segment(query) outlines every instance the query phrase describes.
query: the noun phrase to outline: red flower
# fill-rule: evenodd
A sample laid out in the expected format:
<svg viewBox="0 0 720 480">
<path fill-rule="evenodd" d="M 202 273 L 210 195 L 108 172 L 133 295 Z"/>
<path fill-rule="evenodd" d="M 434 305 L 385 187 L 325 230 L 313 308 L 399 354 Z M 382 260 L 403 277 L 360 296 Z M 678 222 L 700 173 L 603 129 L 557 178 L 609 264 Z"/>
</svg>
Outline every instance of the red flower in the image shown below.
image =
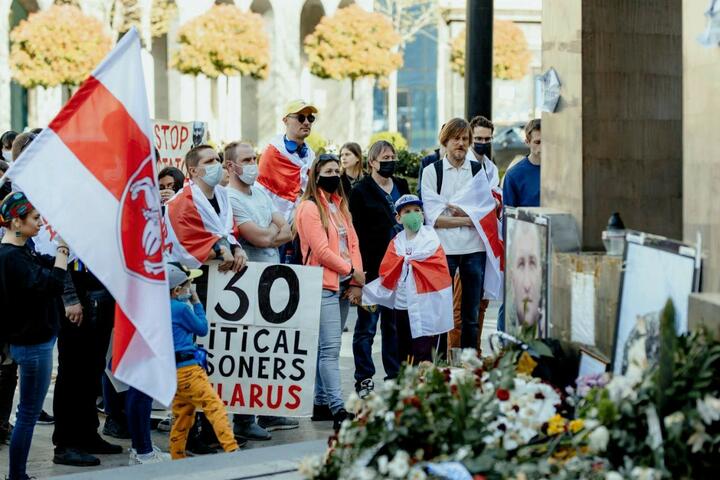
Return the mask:
<svg viewBox="0 0 720 480">
<path fill-rule="evenodd" d="M 457 396 L 458 394 L 458 389 L 457 385 L 451 385 L 451 393 L 453 396 Z"/>
<path fill-rule="evenodd" d="M 450 382 L 451 378 L 451 372 L 449 368 L 447 368 L 442 371 L 444 375 L 445 381 L 446 382 Z"/>
<path fill-rule="evenodd" d="M 487 479 L 484 475 L 476 474 L 473 476 L 473 480 L 487 480 Z"/>
<path fill-rule="evenodd" d="M 505 389 L 499 388 L 496 391 L 496 395 L 499 400 L 502 401 L 506 401 L 509 399 L 510 395 L 509 391 Z"/>
</svg>

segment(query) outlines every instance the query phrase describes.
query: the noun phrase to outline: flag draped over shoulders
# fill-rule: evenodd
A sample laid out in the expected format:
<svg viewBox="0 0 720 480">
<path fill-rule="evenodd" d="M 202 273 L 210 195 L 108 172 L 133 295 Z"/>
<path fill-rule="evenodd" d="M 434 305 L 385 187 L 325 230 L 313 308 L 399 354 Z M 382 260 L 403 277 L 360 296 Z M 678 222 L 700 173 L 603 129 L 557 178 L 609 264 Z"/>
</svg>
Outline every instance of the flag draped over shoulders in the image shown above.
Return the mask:
<svg viewBox="0 0 720 480">
<path fill-rule="evenodd" d="M 377 304 L 390 308 L 394 308 L 396 294 L 401 278 L 405 278 L 407 287 L 407 304 L 412 338 L 435 335 L 447 332 L 453 328 L 452 295 L 452 283 L 447 264 L 446 257 L 436 233 L 431 227 L 423 226 L 412 241 L 408 241 L 405 230 L 401 232 L 390 242 L 380 266 L 379 277 L 363 288 L 363 303 L 369 305 Z"/>
</svg>

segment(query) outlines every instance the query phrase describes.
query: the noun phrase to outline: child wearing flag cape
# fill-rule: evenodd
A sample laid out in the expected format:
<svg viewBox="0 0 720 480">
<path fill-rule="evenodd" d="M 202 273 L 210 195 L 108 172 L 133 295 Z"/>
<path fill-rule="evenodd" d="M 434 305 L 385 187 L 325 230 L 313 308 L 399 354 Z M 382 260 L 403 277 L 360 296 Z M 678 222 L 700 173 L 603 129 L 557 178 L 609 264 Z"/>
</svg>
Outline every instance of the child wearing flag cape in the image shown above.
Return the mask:
<svg viewBox="0 0 720 480">
<path fill-rule="evenodd" d="M 395 204 L 397 221 L 403 224 L 403 230 L 391 241 L 381 263 L 378 278 L 363 288 L 363 305 L 381 305 L 392 308 L 398 331 L 400 359 L 412 363 L 432 360 L 432 351 L 437 348 L 440 335 L 453 329 L 452 282 L 447 265 L 446 257 L 436 233 L 432 227 L 424 225 L 423 204 L 417 196 L 408 194 L 401 197 Z"/>
</svg>

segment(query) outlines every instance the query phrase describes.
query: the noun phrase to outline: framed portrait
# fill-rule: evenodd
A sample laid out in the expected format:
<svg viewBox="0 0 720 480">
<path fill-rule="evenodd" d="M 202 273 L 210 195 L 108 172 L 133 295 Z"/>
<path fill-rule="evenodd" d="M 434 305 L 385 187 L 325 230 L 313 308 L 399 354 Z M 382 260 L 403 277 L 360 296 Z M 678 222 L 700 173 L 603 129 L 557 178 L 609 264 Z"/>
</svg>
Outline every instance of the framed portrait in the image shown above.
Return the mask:
<svg viewBox="0 0 720 480">
<path fill-rule="evenodd" d="M 504 224 L 506 244 L 505 255 L 505 279 L 504 298 L 506 331 L 517 336 L 521 331 L 532 329 L 536 337 L 548 337 L 548 298 L 550 233 L 548 219 L 544 216 L 517 209 L 507 208 L 505 212 L 505 220 Z"/>
<path fill-rule="evenodd" d="M 614 342 L 612 369 L 614 374 L 624 374 L 631 358 L 644 358 L 650 366 L 657 361 L 659 351 L 661 314 L 669 298 L 672 302 L 675 310 L 675 324 L 678 335 L 688 330 L 688 298 L 691 293 L 699 290 L 700 261 L 697 249 L 689 245 L 662 237 L 636 232 L 627 233 Z"/>
</svg>

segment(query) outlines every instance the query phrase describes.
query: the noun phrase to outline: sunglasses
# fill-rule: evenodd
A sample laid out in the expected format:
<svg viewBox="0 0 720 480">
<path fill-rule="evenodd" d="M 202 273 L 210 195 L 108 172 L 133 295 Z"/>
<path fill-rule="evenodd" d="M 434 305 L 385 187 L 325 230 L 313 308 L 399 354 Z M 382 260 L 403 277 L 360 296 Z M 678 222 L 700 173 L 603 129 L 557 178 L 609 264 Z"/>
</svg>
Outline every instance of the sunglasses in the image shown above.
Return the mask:
<svg viewBox="0 0 720 480">
<path fill-rule="evenodd" d="M 316 117 L 312 114 L 307 115 L 303 114 L 294 114 L 292 115 L 288 115 L 288 117 L 295 118 L 301 123 L 304 123 L 306 119 L 310 124 L 314 123 Z"/>
</svg>

